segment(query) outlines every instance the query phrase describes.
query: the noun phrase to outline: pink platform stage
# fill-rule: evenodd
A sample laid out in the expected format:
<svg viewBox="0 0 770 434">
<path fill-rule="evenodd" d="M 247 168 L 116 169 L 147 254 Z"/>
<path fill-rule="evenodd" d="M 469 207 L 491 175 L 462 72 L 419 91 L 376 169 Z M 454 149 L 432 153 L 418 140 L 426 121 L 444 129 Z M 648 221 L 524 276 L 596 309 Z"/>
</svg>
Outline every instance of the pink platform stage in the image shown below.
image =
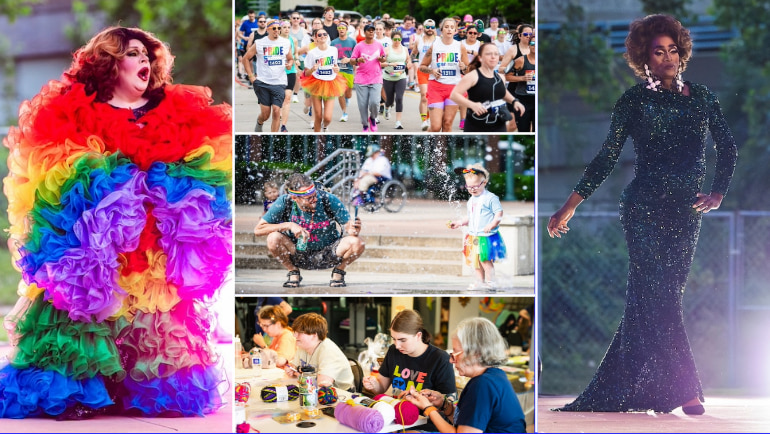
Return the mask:
<svg viewBox="0 0 770 434">
<path fill-rule="evenodd" d="M 571 402 L 575 397 L 565 396 L 540 396 L 537 403 L 536 426 L 539 433 L 735 433 L 770 432 L 770 397 L 765 396 L 759 397 L 736 393 L 730 391 L 709 393 L 706 390 L 705 414 L 701 416 L 687 416 L 679 408 L 669 414 L 643 413 L 600 413 L 554 412 L 549 410 Z"/>
</svg>

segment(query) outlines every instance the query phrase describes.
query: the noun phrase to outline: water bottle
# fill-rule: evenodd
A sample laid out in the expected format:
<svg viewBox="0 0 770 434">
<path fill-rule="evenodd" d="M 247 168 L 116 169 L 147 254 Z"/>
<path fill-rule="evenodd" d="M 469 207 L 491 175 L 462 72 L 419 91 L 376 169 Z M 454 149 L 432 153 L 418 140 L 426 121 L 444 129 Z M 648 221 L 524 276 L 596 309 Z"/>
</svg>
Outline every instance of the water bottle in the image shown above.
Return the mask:
<svg viewBox="0 0 770 434">
<path fill-rule="evenodd" d="M 299 368 L 300 376 L 298 382 L 300 407 L 305 410 L 309 410 L 316 409 L 318 404 L 317 375 L 314 366 L 304 366 Z"/>
<path fill-rule="evenodd" d="M 307 248 L 308 243 L 308 239 L 309 238 L 301 236 L 297 238 L 296 249 L 297 251 L 302 252 L 306 250 Z"/>
<path fill-rule="evenodd" d="M 257 375 L 261 375 L 262 371 L 262 363 L 261 352 L 258 347 L 253 347 L 250 353 L 252 362 L 252 369 L 256 372 L 253 372 Z"/>
<path fill-rule="evenodd" d="M 241 357 L 242 347 L 240 339 L 238 336 L 234 336 L 235 350 L 235 355 L 236 361 L 242 360 L 241 359 Z"/>
</svg>

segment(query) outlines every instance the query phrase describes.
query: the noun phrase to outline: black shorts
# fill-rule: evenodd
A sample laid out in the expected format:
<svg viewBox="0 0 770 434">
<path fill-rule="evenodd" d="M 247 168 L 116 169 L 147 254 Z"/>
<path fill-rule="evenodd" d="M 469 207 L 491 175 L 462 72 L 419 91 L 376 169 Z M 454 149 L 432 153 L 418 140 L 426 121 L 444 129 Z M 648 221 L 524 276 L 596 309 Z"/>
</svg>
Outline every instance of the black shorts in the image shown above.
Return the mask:
<svg viewBox="0 0 770 434">
<path fill-rule="evenodd" d="M 287 86 L 284 88 L 287 90 L 291 90 L 293 91 L 296 81 L 297 73 L 290 73 L 288 74 L 287 75 Z"/>
<path fill-rule="evenodd" d="M 256 79 L 253 84 L 254 91 L 257 97 L 259 104 L 265 106 L 274 106 L 281 107 L 285 99 L 285 85 L 273 85 L 267 84 Z"/>
<path fill-rule="evenodd" d="M 341 239 L 336 240 L 336 241 L 320 250 L 312 251 L 308 250 L 301 252 L 297 251 L 295 254 L 290 256 L 291 263 L 301 269 L 311 270 L 326 269 L 335 267 L 341 263 L 343 258 L 337 256 L 336 251 Z"/>
</svg>

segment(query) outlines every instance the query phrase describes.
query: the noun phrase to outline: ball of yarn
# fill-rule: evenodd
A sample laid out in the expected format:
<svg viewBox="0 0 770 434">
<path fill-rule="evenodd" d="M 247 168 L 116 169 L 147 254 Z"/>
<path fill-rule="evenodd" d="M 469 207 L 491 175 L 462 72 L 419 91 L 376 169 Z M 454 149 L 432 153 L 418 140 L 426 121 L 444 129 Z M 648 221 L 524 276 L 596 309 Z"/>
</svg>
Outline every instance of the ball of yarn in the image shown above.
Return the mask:
<svg viewBox="0 0 770 434">
<path fill-rule="evenodd" d="M 333 387 L 327 386 L 323 386 L 318 388 L 318 403 L 322 405 L 328 405 L 336 403 L 338 399 L 337 391 Z"/>
<path fill-rule="evenodd" d="M 299 389 L 297 385 L 291 384 L 284 386 L 275 386 L 277 385 L 265 386 L 260 393 L 261 399 L 265 402 L 276 402 L 293 401 L 299 399 Z"/>
<path fill-rule="evenodd" d="M 395 420 L 395 410 L 393 406 L 386 402 L 378 401 L 374 400 L 364 397 L 358 397 L 352 399 L 357 403 L 376 410 L 382 414 L 384 422 L 387 425 L 391 423 Z"/>
<path fill-rule="evenodd" d="M 351 404 L 348 402 L 341 402 L 337 404 L 334 411 L 334 415 L 338 422 L 362 432 L 373 433 L 381 431 L 384 426 L 384 421 L 381 414 L 376 410 L 361 405 Z"/>
<path fill-rule="evenodd" d="M 395 411 L 395 422 L 401 425 L 410 425 L 416 422 L 420 415 L 420 411 L 418 407 L 410 402 L 393 398 L 383 394 L 384 395 L 378 395 L 374 398 L 379 401 L 386 402 L 393 406 Z"/>
</svg>

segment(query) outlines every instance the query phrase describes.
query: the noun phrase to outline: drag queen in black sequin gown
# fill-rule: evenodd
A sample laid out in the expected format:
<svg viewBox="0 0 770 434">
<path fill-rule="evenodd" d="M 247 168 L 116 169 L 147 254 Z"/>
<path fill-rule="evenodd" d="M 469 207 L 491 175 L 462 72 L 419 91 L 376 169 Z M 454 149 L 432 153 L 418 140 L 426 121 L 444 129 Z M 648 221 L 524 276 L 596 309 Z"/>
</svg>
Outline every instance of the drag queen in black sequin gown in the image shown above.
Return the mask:
<svg viewBox="0 0 770 434">
<path fill-rule="evenodd" d="M 626 42 L 628 63 L 646 82 L 632 87 L 618 100 L 613 110 L 610 129 L 607 139 L 566 202 L 550 219 L 547 229 L 551 237 L 559 237 L 568 231 L 567 223 L 574 214 L 576 207 L 593 193 L 614 168 L 628 135 L 633 139 L 635 155 L 635 177 L 622 193 L 620 204 L 620 216 L 629 252 L 628 282 L 624 314 L 610 346 L 592 381 L 576 400 L 557 410 L 564 411 L 602 411 L 611 412 L 644 411 L 669 412 L 681 406 L 686 414 L 703 414 L 703 392 L 683 322 L 682 299 L 700 228 L 702 214 L 719 207 L 732 177 L 737 155 L 735 143 L 721 111 L 717 98 L 705 86 L 681 81 L 681 74 L 690 56 L 692 45 L 688 30 L 672 17 L 653 15 L 633 22 Z M 705 146 L 708 131 L 716 144 L 716 171 L 709 195 L 700 192 L 705 176 Z"/>
</svg>

